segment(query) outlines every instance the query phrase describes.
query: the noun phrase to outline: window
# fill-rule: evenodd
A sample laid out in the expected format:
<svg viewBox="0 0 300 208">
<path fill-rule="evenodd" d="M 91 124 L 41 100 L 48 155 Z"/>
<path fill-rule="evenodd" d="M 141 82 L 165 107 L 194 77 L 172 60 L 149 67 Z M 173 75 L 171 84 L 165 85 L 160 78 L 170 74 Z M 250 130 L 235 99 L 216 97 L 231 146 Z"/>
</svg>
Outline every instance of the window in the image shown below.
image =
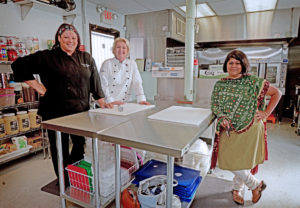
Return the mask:
<svg viewBox="0 0 300 208">
<path fill-rule="evenodd" d="M 102 34 L 97 32 L 93 32 L 91 33 L 92 51 L 92 55 L 95 60 L 98 69 L 99 71 L 101 67 L 103 62 L 107 59 L 114 57 L 112 50 L 114 40 L 114 36 Z"/>
<path fill-rule="evenodd" d="M 101 67 L 103 62 L 107 59 L 114 57 L 112 50 L 114 39 L 119 36 L 119 32 L 113 29 L 110 29 L 101 27 L 94 25 L 90 25 L 90 33 L 91 39 L 90 37 L 91 43 L 91 53 L 96 63 L 98 69 L 99 71 Z"/>
</svg>

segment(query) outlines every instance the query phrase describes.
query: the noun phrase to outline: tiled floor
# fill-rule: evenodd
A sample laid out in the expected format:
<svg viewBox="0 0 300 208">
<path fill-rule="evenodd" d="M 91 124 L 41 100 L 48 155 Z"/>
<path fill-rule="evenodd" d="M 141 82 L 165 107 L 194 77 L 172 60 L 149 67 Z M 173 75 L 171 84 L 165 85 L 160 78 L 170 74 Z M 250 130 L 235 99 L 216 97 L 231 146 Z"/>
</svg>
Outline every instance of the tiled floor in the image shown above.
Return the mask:
<svg viewBox="0 0 300 208">
<path fill-rule="evenodd" d="M 290 119 L 284 119 L 280 126 L 278 123 L 274 124 L 268 123 L 269 135 L 268 144 L 269 142 L 269 161 L 266 161 L 265 164 L 261 165 L 257 177 L 264 180 L 268 186 L 259 202 L 254 205 L 250 202 L 251 196 L 250 191 L 246 191 L 245 197 L 246 201 L 244 206 L 272 208 L 274 207 L 283 208 L 300 208 L 300 137 L 295 134 L 296 127 L 292 128 Z M 0 166 L 0 207 L 7 208 L 53 208 L 60 207 L 59 197 L 46 193 L 40 190 L 44 185 L 55 179 L 55 175 L 52 166 L 51 160 L 47 159 L 44 160 L 42 154 L 37 154 Z M 232 176 L 230 172 L 217 169 L 211 174 L 216 177 L 222 178 L 227 180 L 231 180 Z"/>
</svg>

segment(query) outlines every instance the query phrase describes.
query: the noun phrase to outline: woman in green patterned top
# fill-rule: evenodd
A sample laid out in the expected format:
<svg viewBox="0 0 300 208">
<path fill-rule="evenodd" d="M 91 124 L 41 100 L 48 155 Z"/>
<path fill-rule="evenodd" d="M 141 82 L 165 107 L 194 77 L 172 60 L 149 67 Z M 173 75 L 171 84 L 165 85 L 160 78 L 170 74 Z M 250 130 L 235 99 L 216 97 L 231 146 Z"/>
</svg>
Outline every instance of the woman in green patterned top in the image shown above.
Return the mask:
<svg viewBox="0 0 300 208">
<path fill-rule="evenodd" d="M 267 81 L 252 75 L 247 74 L 249 67 L 249 62 L 246 55 L 242 51 L 234 50 L 227 55 L 223 67 L 223 72 L 228 72 L 228 76 L 220 80 L 215 84 L 211 100 L 211 107 L 212 111 L 217 117 L 217 125 L 212 160 L 211 168 L 215 168 L 217 161 L 219 168 L 232 171 L 234 175 L 233 184 L 234 182 L 232 193 L 234 202 L 243 206 L 244 202 L 243 196 L 245 184 L 252 192 L 252 202 L 255 203 L 260 199 L 262 191 L 266 188 L 266 184 L 262 181 L 260 181 L 252 175 L 257 172 L 257 164 L 262 164 L 267 158 L 266 119 L 272 112 L 281 98 L 281 92 Z M 271 97 L 269 104 L 265 107 L 265 99 L 266 95 Z"/>
</svg>

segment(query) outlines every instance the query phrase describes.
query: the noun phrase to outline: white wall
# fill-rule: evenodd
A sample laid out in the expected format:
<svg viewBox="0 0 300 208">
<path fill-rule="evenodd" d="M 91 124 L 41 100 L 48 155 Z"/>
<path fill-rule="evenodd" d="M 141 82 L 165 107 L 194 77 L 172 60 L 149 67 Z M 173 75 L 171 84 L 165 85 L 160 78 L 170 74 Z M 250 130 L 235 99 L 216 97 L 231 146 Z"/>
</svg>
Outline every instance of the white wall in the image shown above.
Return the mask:
<svg viewBox="0 0 300 208">
<path fill-rule="evenodd" d="M 21 15 L 21 11 L 20 6 L 10 1 L 6 4 L 0 4 L 0 36 L 16 36 L 22 38 L 29 36 L 38 37 L 40 42 L 40 49 L 46 49 L 47 45 L 46 43 L 48 39 L 54 40 L 55 34 L 57 29 L 63 22 L 62 13 L 64 11 L 58 8 L 50 9 L 48 5 L 34 5 L 24 20 L 22 20 Z M 82 31 L 85 29 L 86 40 L 85 41 L 86 45 L 86 49 L 89 53 L 90 49 L 89 30 L 89 23 L 101 26 L 115 29 L 119 31 L 121 36 L 124 37 L 123 24 L 124 26 L 124 15 L 119 14 L 115 11 L 111 11 L 117 14 L 118 18 L 113 25 L 104 24 L 100 22 L 100 14 L 96 10 L 96 5 L 85 0 L 86 14 L 85 23 L 83 22 L 82 9 L 82 0 L 76 0 L 76 9 L 70 13 L 76 13 L 76 17 L 73 23 L 78 30 L 82 40 L 83 39 L 83 35 Z M 84 43 L 84 40 L 81 41 Z"/>
</svg>

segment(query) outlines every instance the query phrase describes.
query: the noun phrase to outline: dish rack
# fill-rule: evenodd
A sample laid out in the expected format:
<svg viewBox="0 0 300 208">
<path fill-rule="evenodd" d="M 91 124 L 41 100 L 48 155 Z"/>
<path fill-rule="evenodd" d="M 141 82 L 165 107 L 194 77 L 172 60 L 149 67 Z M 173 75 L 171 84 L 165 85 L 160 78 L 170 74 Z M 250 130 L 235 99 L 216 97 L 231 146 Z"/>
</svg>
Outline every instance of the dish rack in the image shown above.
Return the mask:
<svg viewBox="0 0 300 208">
<path fill-rule="evenodd" d="M 95 188 L 93 177 L 93 175 L 90 171 L 89 173 L 83 168 L 77 166 L 80 164 L 81 160 L 79 161 L 72 164 L 73 165 L 68 165 L 66 168 L 69 177 L 70 187 L 86 192 L 94 194 L 94 186 Z"/>
<path fill-rule="evenodd" d="M 93 178 L 93 173 L 92 166 L 87 170 L 78 166 L 82 160 L 79 161 L 69 165 L 66 168 L 69 177 L 70 187 L 92 194 L 96 193 L 95 192 L 95 186 Z M 121 169 L 123 170 L 121 174 L 121 182 L 122 186 L 126 186 L 126 184 L 133 180 L 133 174 L 139 167 L 138 161 L 136 157 L 133 158 L 131 152 L 135 155 L 135 151 L 126 148 L 122 148 Z M 103 177 L 103 173 L 104 174 L 111 177 L 114 173 L 114 167 L 109 171 L 107 170 L 101 173 L 99 177 L 100 182 L 103 186 L 102 182 L 107 183 L 108 177 Z M 111 195 L 114 190 L 114 186 L 109 188 L 108 187 L 100 188 L 101 192 L 100 194 L 104 197 Z M 114 180 L 114 176 L 109 179 L 111 185 L 111 180 Z M 100 172 L 102 171 L 100 168 Z"/>
</svg>

